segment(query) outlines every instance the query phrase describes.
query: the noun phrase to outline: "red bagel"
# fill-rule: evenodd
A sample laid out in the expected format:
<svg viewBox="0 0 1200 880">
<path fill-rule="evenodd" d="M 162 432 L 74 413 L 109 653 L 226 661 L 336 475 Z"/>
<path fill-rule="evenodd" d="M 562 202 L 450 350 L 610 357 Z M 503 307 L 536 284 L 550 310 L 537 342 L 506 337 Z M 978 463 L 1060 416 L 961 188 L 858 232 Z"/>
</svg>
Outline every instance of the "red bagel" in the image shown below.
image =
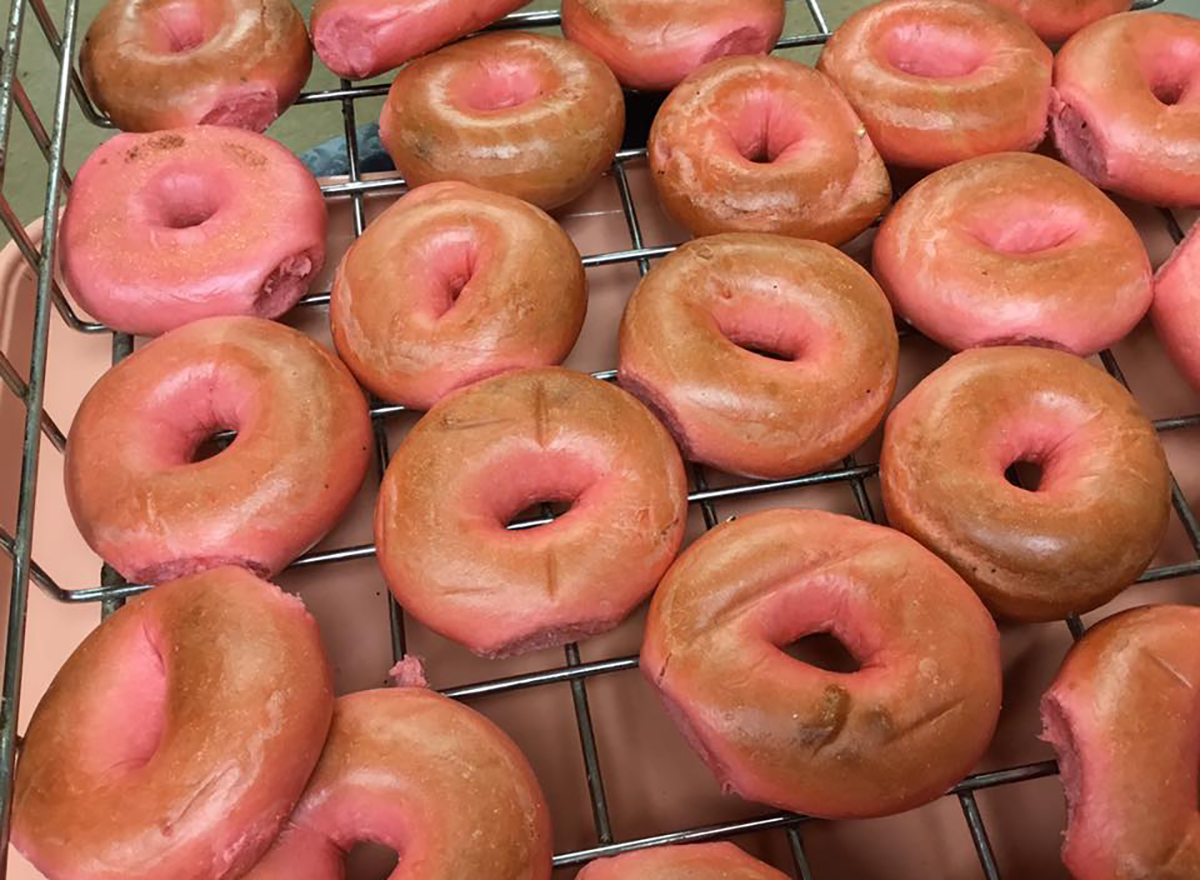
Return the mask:
<svg viewBox="0 0 1200 880">
<path fill-rule="evenodd" d="M 1124 337 L 1142 318 L 1152 302 L 1151 269 L 1142 240 L 1125 214 L 1090 183 L 1059 162 L 1036 154 L 1002 153 L 967 160 L 931 174 L 906 193 L 886 217 L 875 240 L 872 269 L 898 313 L 927 336 L 954 351 L 984 345 L 1033 342 L 1089 356 Z"/>
<path fill-rule="evenodd" d="M 925 379 L 893 410 L 886 423 L 880 475 L 889 521 L 947 560 L 997 614 L 1026 621 L 1051 620 L 1098 608 L 1131 584 L 1145 570 L 1163 538 L 1170 512 L 1170 471 L 1156 433 L 1127 390 L 1101 370 L 1067 353 L 1033 347 L 995 347 L 962 352 Z M 1034 463 L 1043 469 L 1039 484 L 1027 490 L 1008 483 L 1005 471 L 1016 462 Z"/>
<path fill-rule="evenodd" d="M 1176 367 L 1193 387 L 1200 390 L 1200 244 L 1200 225 L 1196 225 L 1157 272 L 1154 283 L 1154 298 L 1151 314 L 1156 331 Z"/>
<path fill-rule="evenodd" d="M 156 583 L 222 565 L 239 564 L 265 577 L 277 572 L 319 540 L 336 522 L 359 489 L 370 461 L 371 429 L 365 398 L 344 366 L 310 338 L 289 327 L 256 318 L 211 318 L 180 327 L 145 346 L 102 376 L 85 397 L 71 426 L 65 464 L 66 494 L 77 526 L 90 547 L 126 578 L 136 583 Z M 209 459 L 192 461 L 199 445 L 222 429 L 239 432 L 232 445 Z"/>
<path fill-rule="evenodd" d="M 747 0 L 733 5 L 725 0 L 690 0 L 686 3 L 658 0 L 563 0 L 561 9 L 563 34 L 596 53 L 609 67 L 624 86 L 634 89 L 669 90 L 702 64 L 725 56 L 766 54 L 774 47 L 782 32 L 786 14 L 784 0 Z"/>
<path fill-rule="evenodd" d="M 431 628 L 483 655 L 500 656 L 556 645 L 611 628 L 648 595 L 677 552 L 685 530 L 687 486 L 681 459 L 668 433 L 631 395 L 598 380 L 562 369 L 523 370 L 486 380 L 448 395 L 421 419 L 392 457 L 380 493 L 375 525 L 379 561 L 390 589 L 406 609 Z M 570 501 L 571 509 L 551 524 L 532 529 L 506 530 L 505 525 L 530 504 Z"/>
<path fill-rule="evenodd" d="M 1182 15 L 1140 12 L 1109 16 L 1081 30 L 1064 45 L 1055 59 L 1051 120 L 1057 149 L 1069 164 L 1102 188 L 1154 204 L 1176 206 L 1200 206 L 1200 63 L 1200 22 Z"/>
<path fill-rule="evenodd" d="M 1031 150 L 1040 143 L 1046 130 L 1053 58 L 1048 48 L 1027 25 L 1011 13 L 978 0 L 888 0 L 855 12 L 836 30 L 823 49 L 817 67 L 841 86 L 886 163 L 931 170 L 986 153 Z"/>
<path fill-rule="evenodd" d="M 587 865 L 577 876 L 577 880 L 789 880 L 786 875 L 751 857 L 731 843 L 712 843 L 706 844 L 663 846 L 627 853 L 616 857 L 600 859 Z"/>
<path fill-rule="evenodd" d="M 659 196 L 666 210 L 697 236 L 726 232 L 772 232 L 840 244 L 857 235 L 879 216 L 890 200 L 891 188 L 887 172 L 854 111 L 828 78 L 799 63 L 772 57 L 739 57 L 719 60 L 701 67 L 672 91 L 655 117 L 648 142 L 649 158 Z"/>
<path fill-rule="evenodd" d="M 577 249 L 567 235 L 547 214 L 515 198 L 457 183 L 440 183 L 414 189 L 376 218 L 346 253 L 334 281 L 329 317 L 337 350 L 361 382 L 382 399 L 426 410 L 451 390 L 500 372 L 559 363 L 568 355 L 579 334 L 587 310 L 587 282 Z"/>
<path fill-rule="evenodd" d="M 360 692 L 337 699 L 332 727 L 319 763 L 283 835 L 244 880 L 342 880 L 344 854 L 357 842 L 369 840 L 393 848 L 401 856 L 390 880 L 549 880 L 552 838 L 547 805 L 529 764 L 512 741 L 486 718 L 451 700 L 419 687 Z"/>
<path fill-rule="evenodd" d="M 241 876 L 271 844 L 302 791 L 324 744 L 334 704 L 330 676 L 316 625 L 299 600 L 237 568 L 222 568 L 159 586 L 109 617 L 83 641 L 57 674 L 30 721 L 21 752 L 14 789 L 12 838 L 16 847 L 47 876 L 59 880 L 179 880 L 217 880 Z"/>
<path fill-rule="evenodd" d="M 513 32 L 483 35 L 448 47 L 408 65 L 395 78 L 380 118 L 380 139 L 411 187 L 444 180 L 458 180 L 520 198 L 546 210 L 559 207 L 588 191 L 611 165 L 624 131 L 624 97 L 614 76 L 591 52 L 572 42 L 528 33 Z"/>
<path fill-rule="evenodd" d="M 1063 860 L 1077 880 L 1111 880 L 1115 878 L 1152 878 L 1156 880 L 1192 880 L 1200 875 L 1200 817 L 1197 813 L 1197 769 L 1200 764 L 1200 650 L 1200 608 L 1167 605 L 1143 607 L 1121 613 L 1098 624 L 1070 651 L 1055 681 L 1041 702 L 1045 738 L 1056 750 L 1068 807 L 1068 826 L 1063 848 Z"/>
<path fill-rule="evenodd" d="M 658 263 L 640 284 L 627 305 L 620 331 L 620 383 L 653 408 L 671 429 L 688 458 L 732 472 L 773 479 L 815 471 L 852 453 L 880 423 L 895 387 L 899 344 L 892 313 L 881 290 L 861 267 L 839 251 L 819 243 L 769 235 L 725 234 L 691 241 Z M 746 348 L 770 351 L 785 360 L 767 358 Z"/>
<path fill-rule="evenodd" d="M 878 816 L 906 810 L 934 799 L 969 772 L 990 742 L 1000 707 L 1001 675 L 998 632 L 983 606 L 953 571 L 905 535 L 878 526 L 818 511 L 773 510 L 719 525 L 692 545 L 669 570 L 653 597 L 641 657 L 641 669 L 660 692 L 672 716 L 727 790 L 777 807 L 829 818 Z M 791 658 L 780 649 L 805 635 L 831 631 L 862 666 L 850 674 L 829 672 Z"/>
<path fill-rule="evenodd" d="M 81 70 L 90 97 L 118 128 L 127 131 L 152 131 L 201 123 L 239 127 L 261 132 L 295 101 L 311 71 L 312 52 L 303 18 L 289 0 L 108 0 L 89 27 L 80 55 Z"/>
<path fill-rule="evenodd" d="M 1019 15 L 1047 43 L 1060 43 L 1085 26 L 1106 16 L 1129 10 L 1133 0 L 988 0 L 993 4 L 1007 9 Z"/>
</svg>

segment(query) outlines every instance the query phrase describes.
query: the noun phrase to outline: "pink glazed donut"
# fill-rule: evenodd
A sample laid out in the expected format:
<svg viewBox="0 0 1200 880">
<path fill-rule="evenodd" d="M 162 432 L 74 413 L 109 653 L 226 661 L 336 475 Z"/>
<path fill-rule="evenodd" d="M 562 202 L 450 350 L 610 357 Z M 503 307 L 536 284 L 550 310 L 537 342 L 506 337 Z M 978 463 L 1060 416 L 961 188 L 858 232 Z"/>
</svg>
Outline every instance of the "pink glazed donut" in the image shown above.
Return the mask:
<svg viewBox="0 0 1200 880">
<path fill-rule="evenodd" d="M 1200 207 L 1200 21 L 1183 15 L 1132 11 L 1105 18 L 1081 30 L 1062 47 L 1055 60 L 1051 119 L 1056 146 L 1066 161 L 1100 187 L 1156 205 Z"/>
<path fill-rule="evenodd" d="M 1126 215 L 1092 184 L 1063 164 L 1035 153 L 1001 153 L 967 160 L 930 174 L 905 194 L 885 219 L 874 242 L 873 271 L 898 313 L 927 336 L 954 351 L 984 345 L 1021 343 L 1057 347 L 1086 357 L 1126 336 L 1145 314 L 1152 300 L 1151 268 L 1142 240 Z"/>
<path fill-rule="evenodd" d="M 1200 243 L 1200 224 L 1197 224 L 1157 272 L 1154 283 L 1154 298 L 1151 315 L 1156 330 L 1168 354 L 1179 371 L 1195 389 L 1200 390 Z"/>
<path fill-rule="evenodd" d="M 1192 880 L 1200 876 L 1200 817 L 1197 813 L 1198 768 L 1200 761 L 1200 608 L 1163 605 L 1142 607 L 1117 614 L 1092 628 L 1068 655 L 1054 683 L 1042 699 L 1043 737 L 1055 747 L 1067 802 L 1068 826 L 1063 848 L 1063 861 L 1077 880 Z"/>
<path fill-rule="evenodd" d="M 326 212 L 319 185 L 297 158 L 275 141 L 252 132 L 219 126 L 199 126 L 149 134 L 123 134 L 112 138 L 91 154 L 77 175 L 65 211 L 60 240 L 62 269 L 69 291 L 85 310 L 114 330 L 142 335 L 156 335 L 198 319 L 222 315 L 281 316 L 307 292 L 311 278 L 322 268 L 325 255 Z"/>
<path fill-rule="evenodd" d="M 65 464 L 67 498 L 76 523 L 87 544 L 126 578 L 137 583 L 157 583 L 225 564 L 238 564 L 262 576 L 273 575 L 315 543 L 335 524 L 360 487 L 370 460 L 371 428 L 366 402 L 349 371 L 333 356 L 303 333 L 274 322 L 245 317 L 208 319 L 188 325 L 151 342 L 102 376 L 85 397 L 70 429 Z M 196 451 L 209 436 L 224 429 L 238 432 L 232 445 L 212 457 L 196 462 Z"/>
<path fill-rule="evenodd" d="M 988 0 L 993 4 L 1007 9 L 1019 15 L 1047 43 L 1060 43 L 1087 25 L 1103 17 L 1129 10 L 1133 0 Z"/>
<path fill-rule="evenodd" d="M 577 880 L 788 880 L 788 876 L 753 858 L 731 843 L 711 843 L 691 845 L 658 846 L 592 862 L 577 875 Z"/>
<path fill-rule="evenodd" d="M 685 3 L 668 0 L 562 0 L 562 30 L 568 38 L 585 46 L 602 59 L 626 88 L 649 90 L 670 90 L 695 69 L 714 59 L 735 55 L 763 55 L 771 50 L 781 35 L 786 14 L 784 0 L 691 0 Z"/>
<path fill-rule="evenodd" d="M 274 848 L 242 880 L 343 880 L 345 852 L 361 840 L 381 843 L 399 852 L 400 859 L 389 880 L 549 880 L 552 840 L 548 808 L 532 769 L 515 744 L 498 728 L 477 712 L 433 692 L 416 687 L 359 692 L 337 699 L 328 741 L 306 790 Z"/>
</svg>

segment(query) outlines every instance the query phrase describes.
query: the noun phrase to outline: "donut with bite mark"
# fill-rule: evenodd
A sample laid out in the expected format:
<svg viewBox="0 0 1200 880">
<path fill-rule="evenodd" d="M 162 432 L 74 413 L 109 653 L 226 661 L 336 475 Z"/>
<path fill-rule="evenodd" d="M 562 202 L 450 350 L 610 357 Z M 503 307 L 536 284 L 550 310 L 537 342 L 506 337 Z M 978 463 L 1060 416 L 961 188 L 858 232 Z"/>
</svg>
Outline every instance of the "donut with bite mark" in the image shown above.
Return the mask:
<svg viewBox="0 0 1200 880">
<path fill-rule="evenodd" d="M 1200 391 L 1200 244 L 1200 226 L 1194 226 L 1188 235 L 1156 273 L 1154 281 L 1154 297 L 1151 314 L 1156 332 L 1176 368 L 1193 387 Z"/>
<path fill-rule="evenodd" d="M 371 426 L 365 398 L 347 369 L 320 345 L 295 329 L 257 318 L 214 318 L 192 323 L 154 340 L 104 374 L 85 397 L 70 428 L 65 464 L 66 494 L 75 523 L 91 548 L 130 582 L 155 584 L 226 564 L 238 564 L 264 577 L 275 574 L 319 540 L 336 523 L 361 486 L 371 457 Z M 238 434 L 230 446 L 210 458 L 195 460 L 198 449 L 212 435 L 228 429 Z"/>
<path fill-rule="evenodd" d="M 89 27 L 80 55 L 80 65 L 87 92 L 99 109 L 124 131 L 146 132 L 198 124 L 211 124 L 263 131 L 296 100 L 311 71 L 312 51 L 302 16 L 288 0 L 108 0 Z"/>
<path fill-rule="evenodd" d="M 1129 10 L 1133 0 L 988 0 L 993 4 L 1007 9 L 1017 14 L 1047 43 L 1061 43 L 1084 27 L 1104 17 Z"/>
<path fill-rule="evenodd" d="M 821 52 L 818 67 L 838 84 L 860 117 L 886 163 L 920 169 L 935 169 L 986 153 L 1033 150 L 1046 132 L 1053 58 L 1049 49 L 1025 23 L 1012 13 L 979 0 L 886 0 L 853 13 L 832 35 Z"/>
<path fill-rule="evenodd" d="M 21 751 L 14 790 L 12 839 L 16 847 L 49 879 L 174 880 L 181 877 L 209 880 L 240 876 L 269 848 L 299 798 L 322 750 L 334 707 L 331 678 L 316 624 L 299 600 L 237 567 L 225 567 L 164 584 L 134 599 L 99 625 L 65 662 L 32 716 Z"/>
<path fill-rule="evenodd" d="M 623 86 L 633 89 L 660 91 L 670 89 L 701 65 L 721 57 L 767 54 L 780 38 L 786 15 L 784 0 L 748 0 L 734 4 L 721 0 L 691 0 L 687 3 L 657 0 L 564 0 L 561 11 L 563 34 L 593 51 L 609 66 Z"/>
<path fill-rule="evenodd" d="M 998 632 L 985 608 L 964 582 L 946 565 L 905 535 L 862 521 L 818 511 L 781 509 L 757 513 L 717 526 L 688 548 L 666 574 L 651 601 L 640 665 L 678 725 L 723 786 L 749 800 L 818 817 L 849 818 L 888 815 L 934 800 L 971 770 L 990 742 L 1000 709 L 1001 675 Z M 824 632 L 836 637 L 862 667 L 853 673 L 833 672 L 793 659 L 782 648 L 807 635 Z"/>
<path fill-rule="evenodd" d="M 661 846 L 597 860 L 588 864 L 577 876 L 577 880 L 789 880 L 786 875 L 748 855 L 732 843 L 721 843 Z"/>
</svg>

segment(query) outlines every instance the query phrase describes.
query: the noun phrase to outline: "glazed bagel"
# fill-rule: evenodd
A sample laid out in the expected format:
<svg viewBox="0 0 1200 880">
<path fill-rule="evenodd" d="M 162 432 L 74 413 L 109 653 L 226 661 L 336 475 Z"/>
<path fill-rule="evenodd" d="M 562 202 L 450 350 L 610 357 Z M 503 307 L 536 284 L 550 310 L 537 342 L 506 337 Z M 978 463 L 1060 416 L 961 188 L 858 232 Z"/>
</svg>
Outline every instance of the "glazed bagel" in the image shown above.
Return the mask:
<svg viewBox="0 0 1200 880">
<path fill-rule="evenodd" d="M 612 628 L 652 590 L 680 547 L 686 521 L 687 487 L 681 459 L 668 433 L 630 394 L 582 374 L 551 368 L 519 371 L 480 382 L 447 396 L 422 418 L 393 455 L 381 489 L 375 523 L 378 558 L 389 587 L 405 608 L 430 628 L 485 656 L 503 656 L 560 644 Z M 516 515 L 537 502 L 570 502 L 570 510 L 550 524 L 534 529 L 505 530 Z"/>
<path fill-rule="evenodd" d="M 1067 163 L 1102 188 L 1154 204 L 1172 206 L 1200 206 L 1200 90 L 1200 66 L 1191 61 L 1200 53 L 1200 21 L 1179 14 L 1138 12 L 1106 17 L 1083 29 L 1068 41 L 1056 56 L 1051 119 L 1056 146 Z"/>
<path fill-rule="evenodd" d="M 316 0 L 311 18 L 313 44 L 320 59 L 333 72 L 347 79 L 363 79 L 373 77 L 484 27 L 525 4 L 528 0 L 442 0 L 397 3 L 390 0 Z"/>
<path fill-rule="evenodd" d="M 589 190 L 611 164 L 624 132 L 624 97 L 614 76 L 595 55 L 573 42 L 527 33 L 510 32 L 485 35 L 457 43 L 407 65 L 396 77 L 380 117 L 380 135 L 397 168 L 412 187 L 443 180 L 458 180 L 516 197 L 548 210 L 564 205 Z"/>
<path fill-rule="evenodd" d="M 751 857 L 730 842 L 704 844 L 664 846 L 626 853 L 616 857 L 600 859 L 587 865 L 577 876 L 577 880 L 787 880 L 787 876 L 771 867 Z"/>
<path fill-rule="evenodd" d="M 904 195 L 885 219 L 874 242 L 873 271 L 899 314 L 928 337 L 953 350 L 1005 343 L 1034 343 L 1088 356 L 1123 338 L 1143 318 L 1152 301 L 1151 267 L 1142 241 L 1130 220 L 1101 192 L 1065 165 L 1037 154 L 1003 153 L 970 159 L 928 175 Z"/>
<path fill-rule="evenodd" d="M 726 232 L 772 232 L 840 245 L 868 227 L 890 202 L 891 188 L 887 172 L 852 108 L 828 78 L 799 63 L 772 57 L 742 57 L 717 60 L 697 70 L 672 91 L 655 118 L 649 137 L 649 159 L 659 197 L 667 211 L 697 236 Z"/>
<path fill-rule="evenodd" d="M 276 573 L 321 538 L 335 523 L 358 491 L 370 460 L 371 428 L 365 399 L 347 369 L 306 335 L 283 325 L 255 318 L 213 318 L 189 324 L 150 343 L 104 374 L 83 399 L 70 430 L 65 464 L 66 498 L 82 536 L 97 554 L 133 583 L 157 583 L 226 564 L 238 564 L 264 577 Z M 195 452 L 207 438 L 224 429 L 238 432 L 232 445 L 209 459 L 194 461 Z"/>
<path fill-rule="evenodd" d="M 751 800 L 815 816 L 833 818 L 880 816 L 909 809 L 933 800 L 968 773 L 990 742 L 999 712 L 1001 679 L 998 632 L 983 606 L 955 572 L 906 536 L 882 527 L 821 511 L 778 510 L 752 514 L 715 527 L 687 549 L 665 575 L 651 602 L 640 665 L 688 739 L 727 790 Z M 793 659 L 781 649 L 806 635 L 822 632 L 835 635 L 862 667 L 852 674 L 831 672 Z"/>
<path fill-rule="evenodd" d="M 337 699 L 328 741 L 305 792 L 280 839 L 245 880 L 341 880 L 344 876 L 343 856 L 355 843 L 368 840 L 386 845 L 399 853 L 400 861 L 391 878 L 431 880 L 549 880 L 552 838 L 547 805 L 529 764 L 513 742 L 484 716 L 422 687 L 359 692 Z"/>
<path fill-rule="evenodd" d="M 307 293 L 311 278 L 322 269 L 325 255 L 326 211 L 320 188 L 309 171 L 287 149 L 265 136 L 221 126 L 198 126 L 151 134 L 123 134 L 109 140 L 91 154 L 78 173 L 66 207 L 60 239 L 62 270 L 70 293 L 87 312 L 116 331 L 154 336 L 197 319 L 220 315 L 252 315 L 276 319 Z"/>
<path fill-rule="evenodd" d="M 563 32 L 568 38 L 587 47 L 603 60 L 626 88 L 649 90 L 669 90 L 701 65 L 721 57 L 765 54 L 774 47 L 782 32 L 786 13 L 784 0 L 755 0 L 734 4 L 721 0 L 694 0 L 684 4 L 667 0 L 563 0 L 561 11 Z"/>
<path fill-rule="evenodd" d="M 512 369 L 558 364 L 568 355 L 579 334 L 587 310 L 587 283 L 578 251 L 564 231 L 544 212 L 515 198 L 450 181 L 414 189 L 380 215 L 346 253 L 334 281 L 330 309 L 332 331 L 339 353 L 363 385 L 385 400 L 425 410 L 454 388 Z"/>
<path fill-rule="evenodd" d="M 37 708 L 26 731 L 14 788 L 12 839 L 17 848 L 49 878 L 208 880 L 240 876 L 266 851 L 301 794 L 324 744 L 334 704 L 330 675 L 316 625 L 301 602 L 239 568 L 229 566 L 166 584 L 132 600 L 93 631 L 64 664 Z"/>
<path fill-rule="evenodd" d="M 1156 273 L 1154 284 L 1154 298 L 1151 314 L 1157 334 L 1176 367 L 1194 388 L 1200 390 L 1200 248 L 1197 244 L 1199 226 L 1194 226 L 1188 235 Z"/>
<path fill-rule="evenodd" d="M 949 563 L 978 593 L 995 614 L 1026 621 L 1045 621 L 1092 610 L 1109 601 L 1145 571 L 1164 534 L 1170 510 L 1170 473 L 1154 428 L 1122 385 L 1085 361 L 1063 352 L 1031 347 L 997 347 L 961 352 L 921 382 L 888 416 L 881 461 L 882 496 L 892 525 L 910 534 Z M 1027 490 L 1007 482 L 1005 471 L 1018 461 L 1041 466 L 1041 482 Z"/>
<path fill-rule="evenodd" d="M 124 131 L 150 131 L 200 124 L 232 126 L 262 132 L 295 101 L 311 71 L 312 52 L 303 18 L 289 0 L 108 0 L 89 27 L 79 58 L 86 89 L 96 106 Z"/>
<path fill-rule="evenodd" d="M 631 296 L 620 326 L 620 384 L 646 402 L 672 431 L 687 458 L 730 472 L 771 479 L 815 471 L 852 453 L 880 423 L 895 387 L 899 338 L 885 296 L 866 271 L 836 249 L 819 243 L 763 234 L 726 234 L 690 241 L 657 264 Z"/>
<path fill-rule="evenodd" d="M 1017 14 L 1047 43 L 1060 43 L 1085 26 L 1104 17 L 1129 10 L 1133 0 L 988 0 L 993 4 L 1007 9 Z"/>
<path fill-rule="evenodd" d="M 933 170 L 984 153 L 1031 150 L 1041 142 L 1046 130 L 1053 58 L 1047 46 L 1016 15 L 978 0 L 886 0 L 853 13 L 834 33 L 822 50 L 817 68 L 834 79 L 856 110 L 881 156 L 889 164 Z"/>
<path fill-rule="evenodd" d="M 1092 628 L 1068 655 L 1054 683 L 1042 698 L 1043 738 L 1055 747 L 1068 806 L 1068 826 L 1063 848 L 1063 861 L 1078 880 L 1142 877 L 1158 880 L 1188 880 L 1200 875 L 1200 843 L 1196 805 L 1197 767 L 1200 763 L 1200 702 L 1194 684 L 1200 680 L 1200 608 L 1163 605 L 1137 608 L 1115 615 Z"/>
</svg>

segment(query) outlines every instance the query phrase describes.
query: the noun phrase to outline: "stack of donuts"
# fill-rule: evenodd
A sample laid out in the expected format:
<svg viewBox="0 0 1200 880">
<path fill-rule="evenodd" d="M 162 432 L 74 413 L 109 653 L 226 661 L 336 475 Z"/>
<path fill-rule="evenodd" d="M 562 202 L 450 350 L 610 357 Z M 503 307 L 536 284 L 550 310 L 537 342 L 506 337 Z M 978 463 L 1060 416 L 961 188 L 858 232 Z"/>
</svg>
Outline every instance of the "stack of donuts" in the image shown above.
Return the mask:
<svg viewBox="0 0 1200 880">
<path fill-rule="evenodd" d="M 784 27 L 784 0 L 562 0 L 563 39 L 509 30 L 473 35 L 521 5 L 520 0 L 318 0 L 308 30 L 289 0 L 110 0 L 90 27 L 80 60 L 89 95 L 121 130 L 79 169 L 63 216 L 59 252 L 66 288 L 84 310 L 116 331 L 152 338 L 101 378 L 79 406 L 67 443 L 66 493 L 82 538 L 122 577 L 149 589 L 100 624 L 63 667 L 26 728 L 15 784 L 12 841 L 48 878 L 336 878 L 351 845 L 374 840 L 400 853 L 399 879 L 548 880 L 553 862 L 549 808 L 529 764 L 506 734 L 481 715 L 429 689 L 416 657 L 395 667 L 396 687 L 336 696 L 317 624 L 298 599 L 268 582 L 331 531 L 361 489 L 375 444 L 368 398 L 424 412 L 387 463 L 375 510 L 375 556 L 395 600 L 427 628 L 489 659 L 575 642 L 611 629 L 649 600 L 640 664 L 646 680 L 723 789 L 759 803 L 827 819 L 889 816 L 935 800 L 974 769 L 991 743 L 1003 700 L 999 621 L 1030 625 L 1101 609 L 1147 570 L 1167 529 L 1174 483 L 1155 430 L 1125 386 L 1087 359 L 1124 338 L 1147 316 L 1184 379 L 1200 390 L 1200 247 L 1190 235 L 1157 273 L 1117 198 L 1200 208 L 1200 22 L 1107 0 L 884 0 L 852 14 L 826 42 L 815 70 L 771 53 Z M 1200 609 L 1157 605 L 1112 616 L 1082 636 L 1041 705 L 1070 809 L 1063 860 L 1077 879 L 1200 877 L 1195 805 L 1200 735 Z M 300 95 L 314 49 L 331 72 L 355 80 L 398 69 L 380 118 L 381 138 L 409 189 L 373 220 L 337 263 L 327 306 L 333 351 L 278 320 L 304 298 L 326 261 L 326 211 L 320 183 L 263 130 Z M 655 262 L 629 296 L 618 334 L 615 382 L 564 369 L 588 314 L 588 280 L 579 251 L 555 218 L 609 172 L 625 131 L 625 89 L 665 93 L 645 154 L 662 209 L 693 237 Z M 883 428 L 879 474 L 889 527 L 815 510 L 777 508 L 722 523 L 686 547 L 690 464 L 781 483 L 842 463 Z M 656 848 L 592 862 L 579 878 L 782 878 L 729 843 Z M 902 333 L 918 334 L 947 350 L 946 362 L 896 402 Z M 785 648 L 818 632 L 836 637 L 859 667 L 840 673 L 794 658 Z M 866 235 L 869 269 L 836 248 Z"/>
</svg>

